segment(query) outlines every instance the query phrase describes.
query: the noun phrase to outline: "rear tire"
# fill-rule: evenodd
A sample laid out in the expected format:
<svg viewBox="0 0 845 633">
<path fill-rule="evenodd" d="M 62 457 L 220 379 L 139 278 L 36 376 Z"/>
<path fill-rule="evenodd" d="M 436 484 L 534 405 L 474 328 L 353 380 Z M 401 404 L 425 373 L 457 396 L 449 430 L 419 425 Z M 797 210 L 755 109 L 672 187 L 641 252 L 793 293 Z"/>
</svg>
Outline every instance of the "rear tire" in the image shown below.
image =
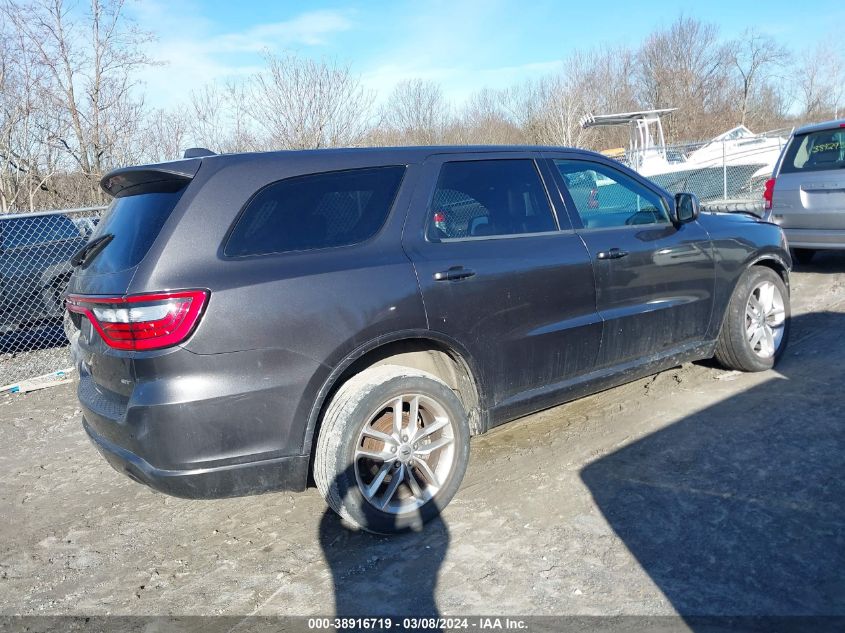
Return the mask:
<svg viewBox="0 0 845 633">
<path fill-rule="evenodd" d="M 761 266 L 752 266 L 743 274 L 734 291 L 725 314 L 716 350 L 715 357 L 725 368 L 749 372 L 763 371 L 772 368 L 786 349 L 789 334 L 790 310 L 788 291 L 781 277 L 774 270 Z"/>
<path fill-rule="evenodd" d="M 814 257 L 816 253 L 816 250 L 812 249 L 797 248 L 792 251 L 795 259 L 802 265 L 807 265 L 811 264 Z"/>
<path fill-rule="evenodd" d="M 469 457 L 469 424 L 463 405 L 454 392 L 436 376 L 419 370 L 393 365 L 384 365 L 369 369 L 351 378 L 338 389 L 326 408 L 315 451 L 314 478 L 318 489 L 331 508 L 349 522 L 367 531 L 385 534 L 420 529 L 425 522 L 437 516 L 457 491 L 464 476 Z M 394 414 L 401 406 L 402 413 L 397 420 Z"/>
</svg>

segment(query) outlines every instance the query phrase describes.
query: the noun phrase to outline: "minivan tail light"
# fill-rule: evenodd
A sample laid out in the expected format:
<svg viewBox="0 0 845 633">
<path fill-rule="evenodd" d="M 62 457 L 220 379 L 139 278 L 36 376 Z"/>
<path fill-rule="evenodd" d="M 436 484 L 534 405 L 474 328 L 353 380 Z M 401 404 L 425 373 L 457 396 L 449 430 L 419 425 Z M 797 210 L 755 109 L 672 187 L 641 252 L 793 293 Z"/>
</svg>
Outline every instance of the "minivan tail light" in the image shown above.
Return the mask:
<svg viewBox="0 0 845 633">
<path fill-rule="evenodd" d="M 764 205 L 765 210 L 771 210 L 773 205 L 773 193 L 776 180 L 774 178 L 770 178 L 765 182 L 764 189 L 763 193 Z"/>
<path fill-rule="evenodd" d="M 88 318 L 92 326 L 110 347 L 123 350 L 151 350 L 169 347 L 183 342 L 195 329 L 209 296 L 207 290 L 188 290 L 186 291 L 147 293 L 120 297 L 96 297 L 80 295 L 69 295 L 66 301 L 67 311 L 83 315 Z"/>
</svg>

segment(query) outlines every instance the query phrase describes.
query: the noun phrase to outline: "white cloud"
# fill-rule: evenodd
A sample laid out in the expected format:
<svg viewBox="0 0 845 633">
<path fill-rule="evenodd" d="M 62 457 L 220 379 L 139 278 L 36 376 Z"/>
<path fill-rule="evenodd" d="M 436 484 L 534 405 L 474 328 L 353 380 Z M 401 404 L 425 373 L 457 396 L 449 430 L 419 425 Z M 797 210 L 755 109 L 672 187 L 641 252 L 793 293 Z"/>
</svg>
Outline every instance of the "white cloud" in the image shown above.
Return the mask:
<svg viewBox="0 0 845 633">
<path fill-rule="evenodd" d="M 459 106 L 474 92 L 483 88 L 503 88 L 556 71 L 563 63 L 559 61 L 534 61 L 522 56 L 517 60 L 509 52 L 519 53 L 524 33 L 518 25 L 509 25 L 504 16 L 508 15 L 508 3 L 503 0 L 431 0 L 431 2 L 404 6 L 393 16 L 391 36 L 380 49 L 378 57 L 362 68 L 364 84 L 378 92 L 380 100 L 384 100 L 396 84 L 404 80 L 418 78 L 439 83 L 447 99 Z"/>
<path fill-rule="evenodd" d="M 326 36 L 351 29 L 352 24 L 346 14 L 341 12 L 324 10 L 305 13 L 287 21 L 258 25 L 240 33 L 228 33 L 212 39 L 208 47 L 216 52 L 238 51 L 243 52 L 259 52 L 266 49 L 273 50 L 293 45 L 318 46 L 328 43 Z"/>
<path fill-rule="evenodd" d="M 202 6 L 192 2 L 164 3 L 157 0 L 148 0 L 132 6 L 132 16 L 141 28 L 155 34 L 157 40 L 149 46 L 148 54 L 160 64 L 143 69 L 139 74 L 147 103 L 155 107 L 168 107 L 183 101 L 191 91 L 199 89 L 211 82 L 246 76 L 263 68 L 259 55 L 263 52 L 323 46 L 331 35 L 351 29 L 353 25 L 349 12 L 324 10 L 305 12 L 283 21 L 253 25 L 239 31 L 220 31 L 219 26 L 202 16 Z"/>
<path fill-rule="evenodd" d="M 387 64 L 379 66 L 363 74 L 362 80 L 365 85 L 378 93 L 379 100 L 384 100 L 398 83 L 405 80 L 418 79 L 435 82 L 440 85 L 446 98 L 456 104 L 461 104 L 473 93 L 484 88 L 499 89 L 509 87 L 529 79 L 535 79 L 556 72 L 562 68 L 562 61 L 554 60 L 517 65 L 483 68 L 464 66 L 436 66 Z"/>
</svg>

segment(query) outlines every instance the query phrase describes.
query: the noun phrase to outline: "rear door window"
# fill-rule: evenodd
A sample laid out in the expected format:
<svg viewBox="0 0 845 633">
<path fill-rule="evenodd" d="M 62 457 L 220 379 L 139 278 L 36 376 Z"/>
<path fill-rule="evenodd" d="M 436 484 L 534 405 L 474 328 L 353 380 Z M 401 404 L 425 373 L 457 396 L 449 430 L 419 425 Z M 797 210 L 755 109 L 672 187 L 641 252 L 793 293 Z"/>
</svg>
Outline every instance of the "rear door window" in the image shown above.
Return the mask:
<svg viewBox="0 0 845 633">
<path fill-rule="evenodd" d="M 136 266 L 146 254 L 181 197 L 184 188 L 174 192 L 148 193 L 121 197 L 113 200 L 91 237 L 92 240 L 100 236 L 110 234 L 114 236 L 110 243 L 95 257 L 87 264 L 86 269 L 95 273 L 108 273 L 120 271 Z"/>
<path fill-rule="evenodd" d="M 818 171 L 845 168 L 845 129 L 834 129 L 814 132 L 795 136 L 786 151 L 780 173 L 789 173 Z"/>
<path fill-rule="evenodd" d="M 427 236 L 430 241 L 435 241 L 529 234 L 556 231 L 557 227 L 545 189 L 533 160 L 527 159 L 496 159 L 492 160 L 447 162 L 442 167 L 431 203 Z"/>
<path fill-rule="evenodd" d="M 405 172 L 405 166 L 386 166 L 381 167 L 320 173 L 286 179 L 264 187 L 250 200 L 238 219 L 227 241 L 224 251 L 225 255 L 233 257 L 309 250 L 354 245 L 365 241 L 374 236 L 384 225 Z"/>
</svg>

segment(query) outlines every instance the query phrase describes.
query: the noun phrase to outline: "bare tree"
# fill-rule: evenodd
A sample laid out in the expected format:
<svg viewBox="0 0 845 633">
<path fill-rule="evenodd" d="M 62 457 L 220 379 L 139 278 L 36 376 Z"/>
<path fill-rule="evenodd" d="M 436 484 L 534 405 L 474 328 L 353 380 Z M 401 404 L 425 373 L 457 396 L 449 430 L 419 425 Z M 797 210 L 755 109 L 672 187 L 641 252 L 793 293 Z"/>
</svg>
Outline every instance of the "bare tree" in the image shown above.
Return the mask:
<svg viewBox="0 0 845 633">
<path fill-rule="evenodd" d="M 431 145 L 442 142 L 444 133 L 448 126 L 450 117 L 449 106 L 444 97 L 441 87 L 436 83 L 419 79 L 414 79 L 401 82 L 396 86 L 382 108 L 380 115 L 380 126 L 396 136 L 401 143 L 412 145 Z"/>
<path fill-rule="evenodd" d="M 158 109 L 147 114 L 145 127 L 142 133 L 142 144 L 144 148 L 143 161 L 148 162 L 157 162 L 171 160 L 181 157 L 182 153 L 189 145 L 186 117 L 179 111 L 170 111 Z"/>
<path fill-rule="evenodd" d="M 805 50 L 800 55 L 797 66 L 794 71 L 793 82 L 796 87 L 797 100 L 801 110 L 801 119 L 805 121 L 819 120 L 825 118 L 837 118 L 841 115 L 845 90 L 845 60 L 832 38 L 827 38 L 813 47 Z"/>
<path fill-rule="evenodd" d="M 290 55 L 280 57 L 268 53 L 265 57 L 267 69 L 251 79 L 249 104 L 245 106 L 257 128 L 266 134 L 271 145 L 278 148 L 299 149 L 352 145 L 360 142 L 366 132 L 373 95 L 361 85 L 359 78 L 352 74 L 349 67 Z"/>
<path fill-rule="evenodd" d="M 28 42 L 49 79 L 45 86 L 44 95 L 50 106 L 66 125 L 51 130 L 51 141 L 59 145 L 72 160 L 75 168 L 88 180 L 91 199 L 99 198 L 96 182 L 105 170 L 117 160 L 125 160 L 131 153 L 132 140 L 137 133 L 142 112 L 142 102 L 132 94 L 137 69 L 152 62 L 142 53 L 141 46 L 149 40 L 149 36 L 134 29 L 123 14 L 124 0 L 90 0 L 89 12 L 79 18 L 65 0 L 37 0 L 25 3 L 15 0 L 5 0 L 2 6 L 3 13 L 14 27 Z"/>
<path fill-rule="evenodd" d="M 666 126 L 667 136 L 677 141 L 704 138 L 724 130 L 726 119 L 729 119 L 732 108 L 728 89 L 730 85 L 729 51 L 719 40 L 717 26 L 691 18 L 681 16 L 667 29 L 655 32 L 648 36 L 638 52 L 637 79 L 639 98 L 643 106 L 651 108 L 678 107 L 681 115 L 668 120 Z"/>
<path fill-rule="evenodd" d="M 635 55 L 631 50 L 620 47 L 600 47 L 595 50 L 580 52 L 572 56 L 568 61 L 568 72 L 583 79 L 577 83 L 576 89 L 580 93 L 584 111 L 595 114 L 624 112 L 639 109 L 640 105 L 636 98 L 635 75 Z M 620 127 L 593 127 L 585 131 L 580 137 L 580 142 L 590 148 L 600 150 L 624 146 L 628 140 L 628 130 Z"/>
<path fill-rule="evenodd" d="M 592 74 L 596 61 L 592 55 L 576 52 L 564 60 L 562 71 L 536 81 L 529 81 L 511 90 L 509 102 L 510 111 L 523 130 L 530 143 L 584 147 L 590 135 L 580 124 L 580 119 L 597 105 L 599 100 L 594 78 Z"/>
<path fill-rule="evenodd" d="M 731 62 L 738 75 L 738 79 L 740 94 L 740 123 L 744 125 L 748 122 L 750 108 L 754 102 L 755 91 L 766 85 L 772 71 L 783 67 L 789 62 L 790 56 L 789 51 L 770 36 L 762 34 L 752 28 L 746 30 L 739 39 L 729 45 Z"/>
<path fill-rule="evenodd" d="M 221 145 L 225 136 L 228 132 L 228 124 L 226 112 L 228 106 L 225 92 L 216 84 L 207 84 L 201 89 L 191 93 L 187 110 L 188 114 L 185 121 L 190 144 L 197 146 L 222 149 Z"/>
<path fill-rule="evenodd" d="M 232 152 L 257 151 L 270 148 L 262 145 L 256 135 L 248 110 L 245 105 L 248 101 L 248 87 L 241 82 L 229 81 L 224 88 L 227 104 L 228 126 L 228 132 L 225 143 L 221 147 L 221 151 Z"/>
<path fill-rule="evenodd" d="M 527 142 L 525 135 L 512 113 L 510 107 L 511 95 L 509 91 L 484 88 L 470 96 L 457 119 L 453 121 L 446 133 L 446 138 L 451 142 L 462 144 L 518 144 Z"/>
<path fill-rule="evenodd" d="M 44 69 L 34 60 L 25 38 L 19 33 L 3 28 L 0 35 L 0 211 L 7 213 L 13 208 L 35 209 L 37 194 L 42 191 L 50 192 L 48 181 L 57 167 L 56 157 L 46 140 L 50 129 L 58 129 L 61 125 L 44 105 Z"/>
</svg>

